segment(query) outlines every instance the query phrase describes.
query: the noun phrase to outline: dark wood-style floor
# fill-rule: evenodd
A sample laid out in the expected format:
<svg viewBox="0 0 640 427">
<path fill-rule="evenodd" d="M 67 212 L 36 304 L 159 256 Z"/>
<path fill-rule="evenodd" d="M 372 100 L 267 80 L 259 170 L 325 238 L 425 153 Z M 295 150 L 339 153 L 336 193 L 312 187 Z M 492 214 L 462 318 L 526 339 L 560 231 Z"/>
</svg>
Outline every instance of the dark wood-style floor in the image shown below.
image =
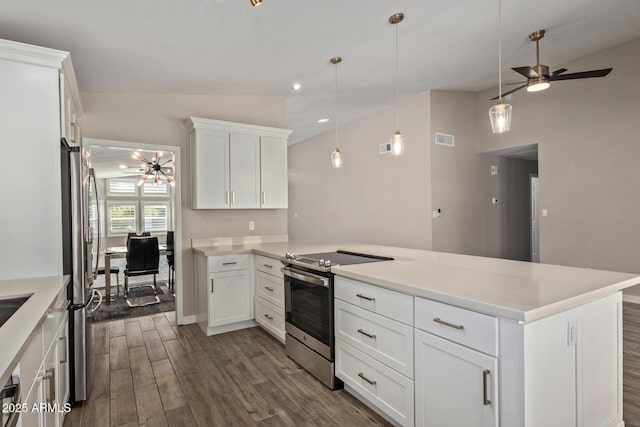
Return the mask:
<svg viewBox="0 0 640 427">
<path fill-rule="evenodd" d="M 176 327 L 174 311 L 150 316 L 95 324 L 94 347 L 96 354 L 95 382 L 91 388 L 88 402 L 74 408 L 66 417 L 64 427 L 139 426 L 341 426 L 390 425 L 343 390 L 331 392 L 287 357 L 281 344 L 260 328 L 252 328 L 207 338 L 196 325 Z"/>
</svg>

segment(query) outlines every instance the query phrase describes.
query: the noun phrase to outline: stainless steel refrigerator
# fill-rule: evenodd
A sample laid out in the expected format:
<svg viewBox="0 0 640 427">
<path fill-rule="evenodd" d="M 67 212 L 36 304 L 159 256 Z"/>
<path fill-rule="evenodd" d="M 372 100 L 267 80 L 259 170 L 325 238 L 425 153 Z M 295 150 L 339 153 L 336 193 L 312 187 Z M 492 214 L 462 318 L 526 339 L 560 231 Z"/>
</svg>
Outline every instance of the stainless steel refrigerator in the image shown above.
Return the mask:
<svg viewBox="0 0 640 427">
<path fill-rule="evenodd" d="M 61 160 L 62 192 L 63 272 L 71 278 L 68 289 L 68 298 L 71 302 L 69 310 L 69 339 L 71 402 L 79 402 L 87 399 L 89 390 L 92 370 L 92 357 L 91 346 L 92 326 L 89 320 L 92 310 L 96 309 L 101 300 L 100 295 L 93 287 L 97 272 L 100 243 L 100 207 L 95 176 L 89 165 L 89 154 L 82 145 L 71 145 L 63 138 L 61 142 Z"/>
</svg>

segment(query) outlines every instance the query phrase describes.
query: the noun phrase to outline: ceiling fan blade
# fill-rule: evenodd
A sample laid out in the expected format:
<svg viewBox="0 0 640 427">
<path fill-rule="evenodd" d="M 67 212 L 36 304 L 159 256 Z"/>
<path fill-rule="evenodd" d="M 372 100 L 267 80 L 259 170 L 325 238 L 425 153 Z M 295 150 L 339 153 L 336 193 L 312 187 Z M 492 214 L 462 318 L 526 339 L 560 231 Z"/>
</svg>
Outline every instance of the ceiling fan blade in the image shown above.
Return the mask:
<svg viewBox="0 0 640 427">
<path fill-rule="evenodd" d="M 535 78 L 539 77 L 538 75 L 533 68 L 534 67 L 516 67 L 511 70 L 515 71 L 520 74 L 527 78 Z"/>
<path fill-rule="evenodd" d="M 551 73 L 551 76 L 556 76 L 563 73 L 567 71 L 567 69 L 565 68 L 561 68 L 557 70 L 556 70 Z"/>
<path fill-rule="evenodd" d="M 504 97 L 517 91 L 526 87 L 528 84 L 525 83 L 525 84 L 514 89 L 510 91 L 501 94 L 503 95 L 500 96 Z M 495 98 L 491 98 L 491 100 L 496 100 L 499 98 L 497 97 L 493 97 Z"/>
<path fill-rule="evenodd" d="M 526 81 L 522 81 L 524 82 L 518 82 L 506 83 L 503 85 L 514 85 L 518 84 L 523 85 L 521 84 L 525 84 L 529 83 Z"/>
<path fill-rule="evenodd" d="M 593 70 L 589 71 L 567 74 L 556 76 L 551 76 L 549 80 L 553 81 L 579 79 L 589 78 L 602 77 L 606 76 L 612 71 L 612 67 L 607 69 Z"/>
</svg>

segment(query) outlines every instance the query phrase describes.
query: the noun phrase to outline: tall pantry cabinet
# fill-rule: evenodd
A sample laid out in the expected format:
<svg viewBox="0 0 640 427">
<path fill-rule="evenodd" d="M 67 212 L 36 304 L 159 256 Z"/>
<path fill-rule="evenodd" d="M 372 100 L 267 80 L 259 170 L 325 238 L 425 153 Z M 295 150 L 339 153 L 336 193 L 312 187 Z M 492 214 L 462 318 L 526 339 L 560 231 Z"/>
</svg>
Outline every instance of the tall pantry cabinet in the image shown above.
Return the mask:
<svg viewBox="0 0 640 427">
<path fill-rule="evenodd" d="M 0 128 L 0 140 L 2 145 L 3 163 L 0 190 L 3 206 L 0 210 L 0 257 L 3 266 L 0 272 L 0 280 L 33 277 L 55 276 L 63 274 L 62 267 L 60 138 L 65 136 L 71 144 L 80 137 L 76 118 L 82 111 L 79 93 L 69 53 L 0 39 Z"/>
</svg>

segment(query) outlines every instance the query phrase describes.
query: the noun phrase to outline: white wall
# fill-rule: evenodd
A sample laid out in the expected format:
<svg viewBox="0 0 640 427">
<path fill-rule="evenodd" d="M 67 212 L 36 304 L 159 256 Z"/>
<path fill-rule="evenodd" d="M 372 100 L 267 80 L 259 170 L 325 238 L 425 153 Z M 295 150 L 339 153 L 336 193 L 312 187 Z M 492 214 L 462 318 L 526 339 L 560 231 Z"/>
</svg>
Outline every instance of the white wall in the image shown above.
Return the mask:
<svg viewBox="0 0 640 427">
<path fill-rule="evenodd" d="M 190 205 L 190 174 L 188 136 L 183 123 L 186 118 L 192 116 L 276 127 L 285 127 L 285 99 L 280 97 L 194 95 L 153 94 L 82 93 L 85 114 L 82 118 L 83 137 L 164 145 L 181 146 L 181 162 L 182 220 L 184 316 L 195 314 L 195 293 L 191 239 L 221 236 L 266 235 L 287 234 L 287 210 L 191 210 Z M 255 231 L 248 231 L 249 220 L 255 221 Z"/>
<path fill-rule="evenodd" d="M 535 143 L 539 145 L 540 207 L 548 210 L 548 217 L 540 217 L 540 245 L 541 261 L 547 263 L 640 273 L 640 209 L 638 161 L 640 157 L 640 85 L 637 80 L 640 67 L 640 40 L 635 40 L 565 64 L 553 64 L 553 68 L 565 67 L 571 72 L 613 67 L 611 74 L 605 78 L 555 82 L 548 90 L 537 93 L 518 92 L 510 102 L 513 106 L 512 132 L 502 135 L 491 134 L 487 112 L 492 103 L 489 99 L 496 93 L 494 88 L 477 95 L 478 132 L 481 137 L 478 151 L 487 151 Z M 513 72 L 508 78 L 517 78 Z"/>
<path fill-rule="evenodd" d="M 289 147 L 289 235 L 292 240 L 356 241 L 425 249 L 431 249 L 431 202 L 429 124 L 430 94 L 426 92 L 402 102 L 400 107 L 401 129 L 406 139 L 406 150 L 403 156 L 378 155 L 379 144 L 387 142 L 395 130 L 395 108 L 386 109 L 340 127 L 340 149 L 344 157 L 344 168 L 332 169 L 329 156 L 335 147 L 335 133 L 330 131 Z"/>
</svg>

